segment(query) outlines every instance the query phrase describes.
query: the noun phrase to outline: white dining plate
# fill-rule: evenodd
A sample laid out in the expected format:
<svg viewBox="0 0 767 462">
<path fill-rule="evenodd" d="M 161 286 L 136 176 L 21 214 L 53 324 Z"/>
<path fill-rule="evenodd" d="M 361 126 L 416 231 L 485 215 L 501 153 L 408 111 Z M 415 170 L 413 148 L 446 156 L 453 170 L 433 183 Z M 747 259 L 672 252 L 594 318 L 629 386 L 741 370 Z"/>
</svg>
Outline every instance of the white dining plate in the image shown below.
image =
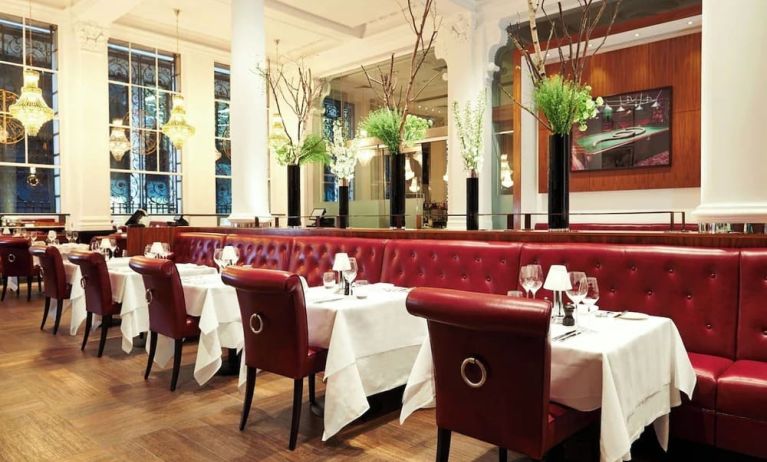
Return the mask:
<svg viewBox="0 0 767 462">
<path fill-rule="evenodd" d="M 627 311 L 618 317 L 618 319 L 631 320 L 644 320 L 649 318 L 649 315 L 645 314 L 646 313 L 633 312 Z"/>
</svg>

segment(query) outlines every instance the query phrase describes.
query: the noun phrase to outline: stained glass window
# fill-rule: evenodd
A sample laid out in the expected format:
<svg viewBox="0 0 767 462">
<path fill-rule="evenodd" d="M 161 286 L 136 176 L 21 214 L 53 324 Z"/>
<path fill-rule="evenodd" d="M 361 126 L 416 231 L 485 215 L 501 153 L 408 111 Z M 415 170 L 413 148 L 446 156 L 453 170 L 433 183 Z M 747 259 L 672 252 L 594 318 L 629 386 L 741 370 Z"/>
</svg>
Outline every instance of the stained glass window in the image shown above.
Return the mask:
<svg viewBox="0 0 767 462">
<path fill-rule="evenodd" d="M 20 122 L 10 116 L 9 107 L 19 98 L 23 82 L 22 74 L 25 66 L 40 72 L 40 86 L 46 103 L 56 111 L 58 106 L 57 41 L 57 26 L 8 15 L 0 14 L 0 213 L 55 213 L 60 211 L 60 136 L 58 115 L 50 122 L 43 125 L 37 136 L 28 136 Z"/>
<path fill-rule="evenodd" d="M 231 184 L 231 149 L 230 126 L 230 74 L 229 67 L 221 64 L 214 64 L 214 94 L 215 140 L 216 158 L 215 165 L 216 187 L 216 214 L 230 214 L 232 205 Z"/>
<path fill-rule="evenodd" d="M 338 119 L 343 119 L 344 131 L 349 138 L 353 138 L 355 133 L 354 128 L 354 105 L 350 103 L 344 102 L 327 96 L 323 101 L 324 114 L 323 121 L 323 136 L 328 140 L 333 140 L 333 129 L 334 125 Z M 330 170 L 329 165 L 323 165 L 323 179 L 322 183 L 323 191 L 323 200 L 327 202 L 334 202 L 338 201 L 338 182 L 336 177 Z M 354 196 L 354 181 L 352 181 L 349 188 L 350 201 Z"/>
<path fill-rule="evenodd" d="M 112 215 L 132 214 L 137 208 L 142 208 L 150 214 L 167 215 L 181 213 L 181 154 L 162 133 L 160 128 L 169 119 L 172 97 L 177 89 L 177 58 L 174 54 L 125 42 L 110 41 L 108 48 L 109 108 L 110 131 L 122 129 L 115 123 L 122 123 L 124 132 L 130 141 L 131 149 L 120 158 L 111 152 L 111 203 Z"/>
</svg>

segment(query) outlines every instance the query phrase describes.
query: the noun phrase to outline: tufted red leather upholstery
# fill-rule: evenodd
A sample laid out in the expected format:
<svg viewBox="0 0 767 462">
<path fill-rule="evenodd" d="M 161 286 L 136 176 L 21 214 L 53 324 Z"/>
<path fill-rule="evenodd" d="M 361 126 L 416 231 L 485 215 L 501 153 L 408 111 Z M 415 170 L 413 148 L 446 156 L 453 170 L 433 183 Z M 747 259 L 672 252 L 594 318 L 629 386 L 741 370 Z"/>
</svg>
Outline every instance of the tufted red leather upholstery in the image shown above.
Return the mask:
<svg viewBox="0 0 767 462">
<path fill-rule="evenodd" d="M 740 315 L 738 325 L 738 344 L 737 355 L 738 359 L 748 359 L 762 361 L 767 361 L 767 311 L 765 310 L 767 299 L 767 249 L 743 249 L 741 253 L 740 284 L 740 305 L 739 309 Z"/>
<path fill-rule="evenodd" d="M 47 297 L 59 300 L 69 299 L 71 291 L 71 285 L 67 283 L 65 270 L 63 264 L 63 260 L 59 251 L 55 246 L 39 247 L 35 246 L 30 249 L 30 253 L 34 256 L 38 257 L 43 274 L 44 288 L 44 293 Z"/>
<path fill-rule="evenodd" d="M 564 264 L 570 270 L 579 270 L 598 278 L 600 289 L 599 306 L 605 309 L 620 310 L 628 309 L 671 318 L 675 322 L 688 351 L 730 358 L 735 358 L 739 261 L 739 251 L 733 250 L 652 246 L 627 246 L 570 243 L 566 244 L 524 244 L 519 264 L 541 263 L 545 275 L 552 264 Z M 537 297 L 552 297 L 551 293 L 542 289 Z"/>
<path fill-rule="evenodd" d="M 767 362 L 746 360 L 738 360 L 722 374 L 718 383 L 717 406 L 717 446 L 726 449 L 748 454 L 756 457 L 767 458 L 767 445 L 764 440 L 767 429 Z"/>
<path fill-rule="evenodd" d="M 237 247 L 240 251 L 240 259 L 239 264 L 265 269 L 284 270 L 288 269 L 293 242 L 292 238 L 286 237 L 262 235 L 231 234 L 226 236 L 225 245 L 231 245 Z"/>
<path fill-rule="evenodd" d="M 175 339 L 179 339 L 199 335 L 199 317 L 187 316 L 183 288 L 175 264 L 169 260 L 159 259 L 152 259 L 139 256 L 131 258 L 129 264 L 131 269 L 142 275 L 145 287 L 148 293 L 149 309 L 150 331 Z"/>
<path fill-rule="evenodd" d="M 191 233 L 181 233 L 176 236 L 173 247 L 174 258 L 177 263 L 192 263 L 214 267 L 216 266 L 213 260 L 214 250 L 223 247 L 224 241 L 226 236 L 224 234 L 204 233 Z"/>
<path fill-rule="evenodd" d="M 295 379 L 301 378 L 324 369 L 326 351 L 310 347 L 308 343 L 308 332 L 304 294 L 300 280 L 296 274 L 281 271 L 249 268 L 245 267 L 228 267 L 222 274 L 223 282 L 237 289 L 245 338 L 246 366 L 261 369 Z M 253 332 L 251 326 L 258 330 L 259 322 L 255 317 L 257 313 L 261 317 L 263 329 L 258 335 Z"/>
<path fill-rule="evenodd" d="M 382 281 L 405 287 L 424 287 L 449 288 L 477 292 L 503 294 L 518 287 L 519 256 L 521 244 L 461 241 L 405 240 L 392 240 L 386 245 Z"/>
<path fill-rule="evenodd" d="M 356 258 L 359 268 L 356 280 L 367 280 L 371 283 L 381 282 L 381 270 L 384 259 L 384 248 L 388 241 L 375 239 L 355 238 L 342 238 L 323 236 L 315 237 L 296 237 L 293 243 L 288 271 L 305 277 L 310 286 L 322 284 L 322 273 L 332 270 L 335 253 L 344 252 L 350 256 Z"/>
<path fill-rule="evenodd" d="M 492 295 L 477 297 L 474 293 L 445 289 L 416 288 L 407 297 L 407 308 L 410 313 L 427 319 L 434 364 L 437 426 L 441 429 L 457 432 L 539 459 L 553 446 L 587 425 L 597 414 L 579 412 L 549 403 L 550 353 L 549 328 L 551 305 L 546 302 Z M 477 358 L 487 369 L 486 382 L 478 388 L 471 388 L 460 375 L 465 358 Z M 467 365 L 466 376 L 475 383 L 481 380 L 481 371 L 477 365 Z"/>
<path fill-rule="evenodd" d="M 87 311 L 103 316 L 114 315 L 119 314 L 120 305 L 113 302 L 111 286 L 108 272 L 104 256 L 96 252 L 74 252 L 68 256 L 69 261 L 79 266 L 81 271 L 82 277 L 81 283 L 84 287 Z"/>
<path fill-rule="evenodd" d="M 717 382 L 722 374 L 733 364 L 732 360 L 715 356 L 699 354 L 690 352 L 688 355 L 695 371 L 697 380 L 691 403 L 700 407 L 711 410 L 716 409 L 717 391 Z"/>
</svg>

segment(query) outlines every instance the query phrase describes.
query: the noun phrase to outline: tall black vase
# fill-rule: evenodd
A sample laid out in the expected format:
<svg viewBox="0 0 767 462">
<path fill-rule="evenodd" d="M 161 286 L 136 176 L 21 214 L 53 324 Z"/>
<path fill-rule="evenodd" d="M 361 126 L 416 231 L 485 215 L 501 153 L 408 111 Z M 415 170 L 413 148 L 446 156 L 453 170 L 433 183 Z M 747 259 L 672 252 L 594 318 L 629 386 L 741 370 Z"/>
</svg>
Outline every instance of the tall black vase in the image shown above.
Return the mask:
<svg viewBox="0 0 767 462">
<path fill-rule="evenodd" d="M 561 230 L 569 228 L 569 177 L 571 161 L 570 144 L 570 135 L 549 135 L 548 189 L 548 230 Z"/>
<path fill-rule="evenodd" d="M 288 207 L 288 226 L 301 226 L 300 209 L 300 166 L 296 165 L 287 165 Z"/>
<path fill-rule="evenodd" d="M 339 188 L 339 205 L 338 228 L 348 228 L 349 212 L 349 185 L 340 185 Z"/>
<path fill-rule="evenodd" d="M 479 221 L 478 216 L 478 210 L 479 200 L 478 195 L 479 181 L 479 177 L 470 177 L 466 179 L 466 230 L 478 230 Z"/>
<path fill-rule="evenodd" d="M 391 153 L 390 158 L 390 226 L 394 228 L 404 228 L 405 224 L 405 160 L 405 155 L 398 153 Z"/>
</svg>

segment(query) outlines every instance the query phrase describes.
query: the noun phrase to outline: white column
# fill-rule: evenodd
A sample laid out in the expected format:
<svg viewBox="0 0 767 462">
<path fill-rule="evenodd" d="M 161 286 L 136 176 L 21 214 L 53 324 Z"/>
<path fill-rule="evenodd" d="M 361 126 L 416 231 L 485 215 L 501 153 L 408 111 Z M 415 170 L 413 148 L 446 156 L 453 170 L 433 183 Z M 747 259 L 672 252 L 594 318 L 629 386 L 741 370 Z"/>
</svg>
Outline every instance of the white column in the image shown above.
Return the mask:
<svg viewBox="0 0 767 462">
<path fill-rule="evenodd" d="M 109 110 L 107 41 L 108 33 L 102 26 L 90 22 L 74 21 L 72 26 L 63 28 L 60 38 L 60 106 L 62 142 L 62 184 L 63 212 L 72 214 L 69 218 L 77 230 L 111 230 L 109 159 Z"/>
<path fill-rule="evenodd" d="M 767 96 L 767 88 L 764 84 L 764 77 L 767 73 L 767 30 L 764 26 L 764 20 L 767 16 L 767 2 L 763 0 L 742 0 L 736 4 L 719 0 L 703 0 L 702 38 L 701 152 L 701 204 L 693 213 L 699 222 L 714 223 L 767 223 L 767 190 L 764 186 L 764 180 L 767 176 L 767 163 L 764 158 L 765 150 L 764 124 L 761 115 Z"/>
<path fill-rule="evenodd" d="M 232 29 L 231 98 L 230 115 L 232 158 L 232 213 L 229 220 L 238 223 L 252 223 L 255 216 L 265 218 L 270 217 L 268 198 L 268 163 L 267 98 L 265 82 L 258 70 L 265 68 L 265 55 L 264 0 L 232 0 L 231 12 L 232 16 Z"/>
</svg>

